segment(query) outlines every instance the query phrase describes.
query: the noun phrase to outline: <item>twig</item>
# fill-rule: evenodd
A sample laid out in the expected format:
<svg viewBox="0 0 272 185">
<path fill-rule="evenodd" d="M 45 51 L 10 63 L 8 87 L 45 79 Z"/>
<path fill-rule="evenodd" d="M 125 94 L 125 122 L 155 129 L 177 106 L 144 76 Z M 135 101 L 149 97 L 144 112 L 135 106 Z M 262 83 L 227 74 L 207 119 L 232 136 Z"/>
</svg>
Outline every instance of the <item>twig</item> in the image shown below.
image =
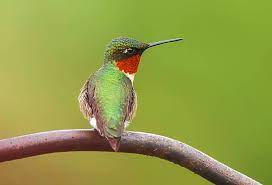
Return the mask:
<svg viewBox="0 0 272 185">
<path fill-rule="evenodd" d="M 119 153 L 120 152 L 142 154 L 144 155 L 153 156 L 173 162 L 190 170 L 208 180 L 216 184 L 254 185 L 260 183 L 239 172 L 234 170 L 203 153 L 188 145 L 183 143 L 166 137 L 153 134 L 138 132 L 126 132 L 122 137 Z M 8 161 L 27 157 L 56 152 L 79 151 L 112 151 L 108 143 L 93 130 L 58 130 L 54 131 L 44 132 L 0 140 L 0 162 Z"/>
</svg>

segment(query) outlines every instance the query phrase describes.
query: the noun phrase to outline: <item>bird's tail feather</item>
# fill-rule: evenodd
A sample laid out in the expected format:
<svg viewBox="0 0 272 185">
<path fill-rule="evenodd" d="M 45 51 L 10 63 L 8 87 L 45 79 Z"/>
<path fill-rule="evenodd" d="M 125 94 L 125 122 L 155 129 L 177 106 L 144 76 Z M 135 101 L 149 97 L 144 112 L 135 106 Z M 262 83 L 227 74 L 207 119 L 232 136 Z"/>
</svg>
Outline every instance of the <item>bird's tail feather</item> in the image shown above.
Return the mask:
<svg viewBox="0 0 272 185">
<path fill-rule="evenodd" d="M 120 141 L 121 137 L 115 138 L 107 137 L 107 141 L 108 140 L 110 144 L 112 149 L 116 152 L 117 152 L 120 146 Z"/>
</svg>

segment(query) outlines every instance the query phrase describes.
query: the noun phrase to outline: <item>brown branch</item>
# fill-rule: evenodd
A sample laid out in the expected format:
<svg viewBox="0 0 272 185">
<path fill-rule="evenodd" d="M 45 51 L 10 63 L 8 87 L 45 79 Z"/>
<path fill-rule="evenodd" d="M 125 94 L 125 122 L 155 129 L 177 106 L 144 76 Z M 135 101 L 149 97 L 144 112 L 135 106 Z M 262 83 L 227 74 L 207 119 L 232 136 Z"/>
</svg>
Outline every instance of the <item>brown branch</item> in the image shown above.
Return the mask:
<svg viewBox="0 0 272 185">
<path fill-rule="evenodd" d="M 212 158 L 207 155 L 188 145 L 178 141 L 165 137 L 153 134 L 138 132 L 126 132 L 122 137 L 119 153 L 120 152 L 142 154 L 144 155 L 153 156 L 170 161 L 188 169 L 208 180 L 216 184 L 224 184 L 247 185 L 260 184 L 260 183 L 236 171 Z M 79 151 L 112 151 L 108 143 L 93 130 L 59 130 L 55 131 L 44 132 L 0 140 L 0 162 L 8 161 L 27 157 L 56 152 Z"/>
</svg>

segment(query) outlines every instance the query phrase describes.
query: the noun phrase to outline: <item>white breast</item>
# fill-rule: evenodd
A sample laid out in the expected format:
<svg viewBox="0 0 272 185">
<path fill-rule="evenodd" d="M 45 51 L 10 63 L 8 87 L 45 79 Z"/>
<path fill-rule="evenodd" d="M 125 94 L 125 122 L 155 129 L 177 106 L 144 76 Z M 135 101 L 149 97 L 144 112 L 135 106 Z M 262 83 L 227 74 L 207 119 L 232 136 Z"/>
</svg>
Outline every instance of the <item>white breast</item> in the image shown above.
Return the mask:
<svg viewBox="0 0 272 185">
<path fill-rule="evenodd" d="M 131 81 L 133 85 L 134 78 L 135 76 L 135 72 L 134 74 L 124 73 Z"/>
</svg>

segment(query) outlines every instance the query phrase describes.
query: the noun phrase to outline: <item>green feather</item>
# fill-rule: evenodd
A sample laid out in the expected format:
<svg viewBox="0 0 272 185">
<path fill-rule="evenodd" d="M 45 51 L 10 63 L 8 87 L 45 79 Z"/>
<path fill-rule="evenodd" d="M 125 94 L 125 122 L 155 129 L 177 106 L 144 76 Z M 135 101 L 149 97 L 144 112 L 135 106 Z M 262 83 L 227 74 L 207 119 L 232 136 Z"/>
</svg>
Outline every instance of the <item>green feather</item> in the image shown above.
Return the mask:
<svg viewBox="0 0 272 185">
<path fill-rule="evenodd" d="M 132 84 L 130 80 L 126 77 L 124 73 L 120 71 L 112 64 L 105 64 L 95 75 L 94 81 L 95 85 L 95 97 L 98 110 L 100 115 L 103 120 L 107 132 L 112 136 L 116 137 L 120 137 L 123 131 L 124 127 L 124 123 L 126 118 L 127 112 L 128 101 L 133 90 Z"/>
</svg>

